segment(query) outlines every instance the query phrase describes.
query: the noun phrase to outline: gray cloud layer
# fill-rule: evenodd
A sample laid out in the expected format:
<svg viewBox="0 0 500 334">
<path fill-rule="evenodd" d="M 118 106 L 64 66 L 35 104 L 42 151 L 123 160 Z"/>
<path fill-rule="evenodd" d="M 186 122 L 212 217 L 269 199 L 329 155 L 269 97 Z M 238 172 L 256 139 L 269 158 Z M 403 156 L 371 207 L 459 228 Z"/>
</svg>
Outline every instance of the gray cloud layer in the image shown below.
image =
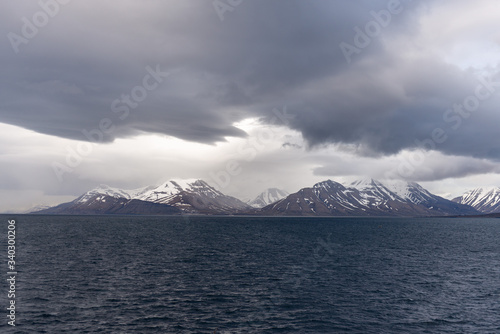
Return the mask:
<svg viewBox="0 0 500 334">
<path fill-rule="evenodd" d="M 369 12 L 387 8 L 389 1 L 287 1 L 247 0 L 224 14 L 224 21 L 220 21 L 211 1 L 179 1 L 131 1 L 74 1 L 60 7 L 60 11 L 26 44 L 19 45 L 19 54 L 14 52 L 7 37 L 0 46 L 0 61 L 3 67 L 0 82 L 0 122 L 17 125 L 43 133 L 67 138 L 86 139 L 82 131 L 96 129 L 104 117 L 110 119 L 115 129 L 102 139 L 108 141 L 145 132 L 161 133 L 196 142 L 213 143 L 230 136 L 245 136 L 244 132 L 232 124 L 247 117 L 268 117 L 274 107 L 286 105 L 296 116 L 289 126 L 300 131 L 310 146 L 328 143 L 353 144 L 361 155 L 389 155 L 418 145 L 415 141 L 429 139 L 436 128 L 442 128 L 449 138 L 434 148 L 447 154 L 494 159 L 500 159 L 498 126 L 500 119 L 498 111 L 499 94 L 486 99 L 471 117 L 458 119 L 456 112 L 444 120 L 446 110 L 473 94 L 478 83 L 476 74 L 448 63 L 425 44 L 419 46 L 416 40 L 423 28 L 420 18 L 441 1 L 401 2 L 401 13 L 392 16 L 391 23 L 348 63 L 338 44 L 342 42 L 354 44 L 355 26 L 363 28 L 373 18 Z M 0 29 L 5 35 L 10 32 L 21 34 L 22 17 L 30 18 L 41 10 L 38 4 L 30 1 L 18 1 L 1 4 Z M 114 110 L 121 107 L 122 112 L 113 112 L 113 102 L 143 86 L 148 67 L 170 73 L 134 108 L 122 101 L 114 106 Z M 120 118 L 128 107 L 130 116 Z M 492 68 L 491 73 L 498 73 L 499 68 Z"/>
</svg>

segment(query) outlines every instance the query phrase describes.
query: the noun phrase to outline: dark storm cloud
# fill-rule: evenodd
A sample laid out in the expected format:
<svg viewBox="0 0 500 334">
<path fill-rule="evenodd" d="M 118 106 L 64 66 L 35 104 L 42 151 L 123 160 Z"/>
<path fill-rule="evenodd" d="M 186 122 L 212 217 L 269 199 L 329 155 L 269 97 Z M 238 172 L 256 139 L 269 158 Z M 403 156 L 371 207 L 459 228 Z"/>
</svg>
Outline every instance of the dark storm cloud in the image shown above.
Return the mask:
<svg viewBox="0 0 500 334">
<path fill-rule="evenodd" d="M 0 122 L 17 125 L 43 133 L 69 138 L 86 139 L 82 131 L 98 129 L 102 118 L 110 119 L 113 129 L 102 138 L 107 141 L 144 132 L 161 133 L 192 141 L 214 143 L 230 136 L 245 136 L 233 124 L 243 118 L 269 116 L 275 107 L 285 105 L 296 116 L 289 126 L 301 132 L 311 146 L 327 143 L 341 143 L 359 145 L 358 154 L 383 155 L 396 153 L 405 148 L 413 148 L 431 136 L 434 129 L 443 127 L 449 139 L 434 148 L 446 153 L 491 158 L 499 158 L 497 96 L 484 101 L 474 117 L 464 118 L 458 129 L 456 120 L 446 122 L 443 118 L 445 111 L 474 92 L 477 82 L 476 76 L 446 63 L 423 46 L 415 47 L 412 41 L 421 29 L 419 18 L 434 2 L 401 1 L 388 24 L 347 60 L 339 45 L 344 42 L 355 46 L 356 28 L 364 29 L 374 18 L 372 13 L 387 9 L 391 1 L 279 1 L 249 0 L 224 13 L 224 21 L 220 21 L 211 1 L 180 1 L 167 1 L 69 2 L 26 44 L 19 45 L 19 53 L 14 52 L 8 39 L 4 39 L 0 52 L 3 74 L 0 80 Z M 30 19 L 41 7 L 31 2 L 17 1 L 2 5 L 0 29 L 5 35 L 10 32 L 20 33 L 24 16 Z M 165 73 L 155 89 L 148 90 L 143 101 L 124 102 L 123 97 L 134 92 L 134 87 L 141 87 L 152 68 Z M 147 79 L 150 86 L 156 81 Z"/>
<path fill-rule="evenodd" d="M 313 173 L 318 176 L 327 177 L 334 175 L 337 176 L 357 176 L 362 175 L 369 176 L 376 179 L 386 179 L 392 177 L 391 171 L 387 166 L 405 166 L 410 173 L 398 175 L 398 178 L 420 182 L 436 181 L 451 178 L 462 178 L 473 175 L 490 174 L 496 174 L 500 172 L 500 166 L 496 163 L 483 159 L 471 159 L 470 157 L 452 156 L 445 157 L 439 153 L 434 152 L 427 154 L 418 166 L 413 166 L 409 163 L 410 159 L 404 157 L 399 159 L 375 160 L 367 158 L 349 159 L 338 157 L 334 157 L 319 159 L 320 167 L 314 168 Z"/>
<path fill-rule="evenodd" d="M 302 110 L 293 121 L 293 126 L 302 132 L 312 146 L 328 142 L 360 145 L 359 153 L 364 155 L 383 154 L 394 154 L 406 148 L 415 148 L 419 147 L 434 149 L 450 154 L 467 155 L 477 157 L 498 158 L 498 135 L 497 126 L 500 120 L 497 106 L 500 101 L 500 79 L 497 75 L 491 79 L 478 79 L 473 75 L 431 59 L 418 60 L 407 63 L 403 60 L 384 64 L 384 59 L 378 59 L 378 66 L 373 68 L 353 69 L 345 76 L 338 75 L 316 89 L 306 105 L 299 102 L 296 108 Z M 486 100 L 480 100 L 474 96 L 479 86 L 481 94 L 490 95 Z M 436 130 L 440 131 L 439 140 L 434 139 Z"/>
</svg>

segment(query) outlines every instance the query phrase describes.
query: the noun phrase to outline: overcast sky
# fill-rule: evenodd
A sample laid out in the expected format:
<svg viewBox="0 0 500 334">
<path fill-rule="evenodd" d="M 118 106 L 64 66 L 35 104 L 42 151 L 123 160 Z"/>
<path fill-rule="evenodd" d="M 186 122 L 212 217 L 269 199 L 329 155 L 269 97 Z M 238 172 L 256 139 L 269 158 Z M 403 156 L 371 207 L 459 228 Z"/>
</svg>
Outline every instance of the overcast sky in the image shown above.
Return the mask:
<svg viewBox="0 0 500 334">
<path fill-rule="evenodd" d="M 51 0 L 31 1 L 19 0 L 0 3 L 0 65 L 0 212 L 26 210 L 39 204 L 48 205 L 68 201 L 100 184 L 131 189 L 175 178 L 201 178 L 230 195 L 248 200 L 270 186 L 293 192 L 325 179 L 344 181 L 366 176 L 380 179 L 399 178 L 418 182 L 440 196 L 452 197 L 477 186 L 500 186 L 500 3 L 496 0 L 353 1 L 297 0 L 157 0 L 143 1 Z"/>
</svg>

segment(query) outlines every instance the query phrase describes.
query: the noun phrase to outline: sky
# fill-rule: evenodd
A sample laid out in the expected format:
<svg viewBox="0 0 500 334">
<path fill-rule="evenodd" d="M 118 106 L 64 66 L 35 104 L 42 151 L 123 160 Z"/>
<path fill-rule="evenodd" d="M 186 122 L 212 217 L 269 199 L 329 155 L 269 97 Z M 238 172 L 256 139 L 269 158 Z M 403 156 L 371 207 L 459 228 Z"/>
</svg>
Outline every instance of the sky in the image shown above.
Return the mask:
<svg viewBox="0 0 500 334">
<path fill-rule="evenodd" d="M 500 185 L 500 2 L 493 0 L 352 1 L 348 0 L 171 0 L 167 1 L 21 0 L 0 3 L 0 64 L 0 212 L 23 212 L 39 205 L 53 205 L 73 199 L 100 184 L 131 189 L 179 178 L 201 178 L 225 193 L 246 200 L 254 197 L 270 186 L 293 192 L 328 178 L 343 183 L 359 178 L 400 179 L 418 182 L 432 192 L 449 199 L 475 187 Z"/>
</svg>

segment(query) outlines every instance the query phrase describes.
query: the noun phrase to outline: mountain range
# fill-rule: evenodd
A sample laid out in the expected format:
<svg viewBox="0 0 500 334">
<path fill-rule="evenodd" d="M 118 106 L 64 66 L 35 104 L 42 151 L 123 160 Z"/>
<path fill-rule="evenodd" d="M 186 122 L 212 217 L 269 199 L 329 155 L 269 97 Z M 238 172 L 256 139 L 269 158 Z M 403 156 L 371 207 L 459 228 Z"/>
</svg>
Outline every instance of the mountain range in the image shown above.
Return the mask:
<svg viewBox="0 0 500 334">
<path fill-rule="evenodd" d="M 262 213 L 271 215 L 278 214 L 286 215 L 329 216 L 438 216 L 479 214 L 475 209 L 467 205 L 456 203 L 432 194 L 416 183 L 412 182 L 394 181 L 384 184 L 379 181 L 371 179 L 364 179 L 345 185 L 329 180 L 317 183 L 313 187 L 300 189 L 302 190 L 262 209 Z"/>
<path fill-rule="evenodd" d="M 487 214 L 500 212 L 500 189 L 476 189 L 456 198 L 451 201 L 431 193 L 415 182 L 395 181 L 382 182 L 367 178 L 346 184 L 342 184 L 331 180 L 320 182 L 291 194 L 276 188 L 267 189 L 253 200 L 245 203 L 236 198 L 226 195 L 212 187 L 204 181 L 195 179 L 183 180 L 169 180 L 158 185 L 130 190 L 119 189 L 103 185 L 91 190 L 72 201 L 50 208 L 34 212 L 38 214 L 161 214 L 170 215 L 174 214 L 243 215 L 296 216 L 454 216 Z"/>
</svg>

